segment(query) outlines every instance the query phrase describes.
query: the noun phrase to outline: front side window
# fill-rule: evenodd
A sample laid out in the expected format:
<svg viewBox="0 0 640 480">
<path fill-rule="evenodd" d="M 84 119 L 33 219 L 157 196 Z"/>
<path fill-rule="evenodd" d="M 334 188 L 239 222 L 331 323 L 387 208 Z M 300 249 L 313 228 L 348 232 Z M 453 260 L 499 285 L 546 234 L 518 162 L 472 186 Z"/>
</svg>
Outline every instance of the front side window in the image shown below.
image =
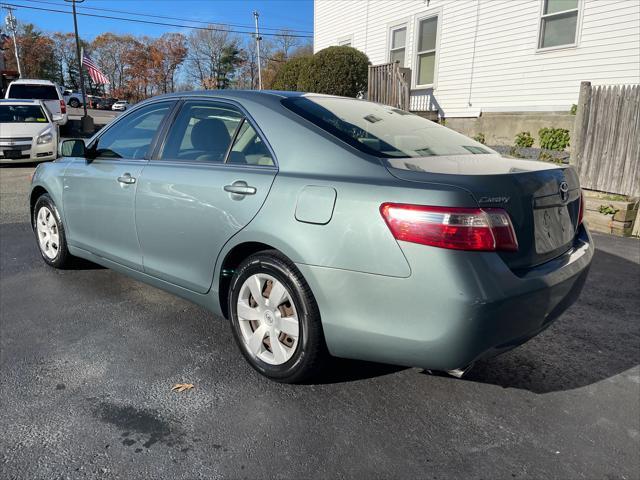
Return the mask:
<svg viewBox="0 0 640 480">
<path fill-rule="evenodd" d="M 104 158 L 144 159 L 151 155 L 150 148 L 163 120 L 173 106 L 174 102 L 159 102 L 141 108 L 121 118 L 102 135 L 98 139 L 96 147 L 96 156 Z"/>
<path fill-rule="evenodd" d="M 48 123 L 47 117 L 41 106 L 37 105 L 0 105 L 0 123 Z"/>
<path fill-rule="evenodd" d="M 299 96 L 282 100 L 283 105 L 349 145 L 365 153 L 379 157 L 390 158 L 406 158 L 451 155 L 490 154 L 494 152 L 483 145 L 465 136 L 416 115 L 391 107 L 380 104 L 353 99 L 313 96 Z"/>
<path fill-rule="evenodd" d="M 9 96 L 6 98 L 21 99 L 57 100 L 59 99 L 59 93 L 54 85 L 23 84 L 12 84 L 9 88 Z"/>
<path fill-rule="evenodd" d="M 544 0 L 542 16 L 540 26 L 540 33 L 539 48 L 545 48 L 556 47 L 566 45 L 574 45 L 576 42 L 576 34 L 578 21 L 579 5 L 579 0 Z"/>
<path fill-rule="evenodd" d="M 417 57 L 417 84 L 421 86 L 433 84 L 435 72 L 436 50 L 438 26 L 438 17 L 436 16 L 420 20 L 418 28 Z"/>
<path fill-rule="evenodd" d="M 405 62 L 405 58 L 406 36 L 407 30 L 405 26 L 400 28 L 396 28 L 391 30 L 390 46 L 390 51 L 389 56 L 392 63 L 397 61 L 401 67 L 404 67 Z"/>
<path fill-rule="evenodd" d="M 197 161 L 220 163 L 224 162 L 226 154 L 237 129 L 243 120 L 243 116 L 238 110 L 231 106 L 212 102 L 194 101 L 187 101 L 183 106 L 172 125 L 160 158 L 164 160 Z"/>
</svg>

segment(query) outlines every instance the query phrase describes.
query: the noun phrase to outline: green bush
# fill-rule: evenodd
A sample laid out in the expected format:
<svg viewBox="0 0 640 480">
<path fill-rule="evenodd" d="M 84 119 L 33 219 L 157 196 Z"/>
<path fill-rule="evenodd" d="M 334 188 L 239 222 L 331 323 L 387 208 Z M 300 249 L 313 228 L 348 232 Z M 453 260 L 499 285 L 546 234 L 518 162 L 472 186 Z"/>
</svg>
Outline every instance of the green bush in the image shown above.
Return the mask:
<svg viewBox="0 0 640 480">
<path fill-rule="evenodd" d="M 572 104 L 572 105 L 569 112 L 572 115 L 576 115 L 577 111 L 577 104 Z"/>
<path fill-rule="evenodd" d="M 523 148 L 527 148 L 532 146 L 534 142 L 534 139 L 528 131 L 524 131 L 517 134 L 515 138 L 515 146 Z"/>
<path fill-rule="evenodd" d="M 307 67 L 312 60 L 313 56 L 301 56 L 299 57 L 295 57 L 286 62 L 277 72 L 273 81 L 271 88 L 275 90 L 294 91 L 298 91 L 299 79 L 302 71 L 307 69 Z"/>
<path fill-rule="evenodd" d="M 570 136 L 568 129 L 554 128 L 543 128 L 539 130 L 540 143 L 540 147 L 544 149 L 555 150 L 561 151 L 569 146 Z"/>
<path fill-rule="evenodd" d="M 298 81 L 298 90 L 303 91 L 352 97 L 356 97 L 360 93 L 366 91 L 367 87 L 368 68 L 369 62 L 368 57 L 363 53 L 351 47 L 343 46 L 332 46 L 317 52 L 310 61 L 302 65 Z"/>
<path fill-rule="evenodd" d="M 485 136 L 483 133 L 479 133 L 471 138 L 475 139 L 474 140 L 482 144 L 485 144 Z"/>
</svg>

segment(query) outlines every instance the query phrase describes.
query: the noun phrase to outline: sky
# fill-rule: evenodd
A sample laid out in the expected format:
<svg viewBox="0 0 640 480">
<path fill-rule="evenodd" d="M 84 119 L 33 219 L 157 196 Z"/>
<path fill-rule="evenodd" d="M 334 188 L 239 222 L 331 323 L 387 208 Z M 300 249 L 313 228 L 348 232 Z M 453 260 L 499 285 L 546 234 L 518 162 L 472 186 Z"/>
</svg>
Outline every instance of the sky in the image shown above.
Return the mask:
<svg viewBox="0 0 640 480">
<path fill-rule="evenodd" d="M 86 0 L 77 4 L 78 13 L 89 13 L 98 15 L 127 17 L 146 21 L 203 26 L 204 22 L 239 25 L 230 28 L 244 31 L 253 30 L 254 20 L 252 13 L 256 9 L 260 15 L 259 20 L 262 33 L 275 33 L 275 29 L 286 28 L 293 30 L 300 30 L 299 35 L 312 35 L 313 27 L 313 0 Z M 51 32 L 56 31 L 73 32 L 73 17 L 68 14 L 37 10 L 25 7 L 71 11 L 71 4 L 62 0 L 0 0 L 0 3 L 7 3 L 15 6 L 14 14 L 20 23 L 33 23 L 42 30 Z M 177 26 L 163 26 L 128 22 L 120 20 L 90 17 L 78 15 L 79 37 L 89 40 L 104 32 L 140 35 L 158 36 L 165 32 L 188 32 L 188 28 Z M 109 12 L 90 9 L 102 9 L 117 10 L 139 14 Z M 0 18 L 4 19 L 6 11 L 2 10 Z M 191 23 L 186 20 L 196 21 Z"/>
</svg>

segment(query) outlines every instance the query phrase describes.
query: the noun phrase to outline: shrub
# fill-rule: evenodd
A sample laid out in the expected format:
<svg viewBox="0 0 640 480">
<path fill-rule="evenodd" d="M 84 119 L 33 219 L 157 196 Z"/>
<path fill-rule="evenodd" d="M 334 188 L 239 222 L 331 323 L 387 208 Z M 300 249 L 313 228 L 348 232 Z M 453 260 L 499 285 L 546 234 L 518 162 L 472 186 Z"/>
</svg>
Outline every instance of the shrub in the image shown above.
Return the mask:
<svg viewBox="0 0 640 480">
<path fill-rule="evenodd" d="M 578 104 L 572 104 L 572 105 L 569 112 L 572 115 L 576 115 L 578 106 L 576 105 Z"/>
<path fill-rule="evenodd" d="M 517 134 L 515 138 L 515 146 L 523 148 L 527 148 L 532 146 L 534 142 L 534 139 L 528 131 L 524 131 Z"/>
<path fill-rule="evenodd" d="M 485 144 L 485 136 L 483 133 L 479 133 L 471 138 L 475 139 L 474 140 L 482 144 Z"/>
<path fill-rule="evenodd" d="M 277 72 L 270 88 L 275 90 L 298 91 L 299 79 L 302 71 L 306 69 L 308 65 L 312 60 L 312 56 L 298 56 L 300 57 L 295 57 L 286 62 Z"/>
<path fill-rule="evenodd" d="M 322 50 L 313 55 L 312 60 L 302 65 L 300 74 L 298 78 L 298 90 L 303 91 L 352 97 L 356 97 L 361 92 L 365 91 L 367 87 L 368 68 L 369 62 L 368 57 L 363 53 L 351 47 L 343 46 L 333 46 Z"/>
<path fill-rule="evenodd" d="M 568 129 L 554 128 L 543 128 L 539 130 L 540 143 L 540 147 L 544 149 L 555 150 L 563 150 L 569 146 L 570 136 Z"/>
</svg>

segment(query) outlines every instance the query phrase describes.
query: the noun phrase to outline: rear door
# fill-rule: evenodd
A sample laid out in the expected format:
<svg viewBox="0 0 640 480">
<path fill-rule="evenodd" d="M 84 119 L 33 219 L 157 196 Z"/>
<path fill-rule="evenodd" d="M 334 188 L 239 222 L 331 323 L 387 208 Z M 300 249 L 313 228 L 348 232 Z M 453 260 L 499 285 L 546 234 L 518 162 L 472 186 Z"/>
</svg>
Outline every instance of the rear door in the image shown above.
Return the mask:
<svg viewBox="0 0 640 480">
<path fill-rule="evenodd" d="M 277 172 L 274 157 L 257 127 L 238 106 L 227 102 L 196 99 L 186 100 L 173 120 L 163 145 L 154 159 L 144 168 L 136 195 L 136 225 L 143 256 L 144 272 L 198 293 L 205 293 L 209 290 L 218 253 L 229 239 L 251 221 L 264 202 Z"/>
<path fill-rule="evenodd" d="M 164 119 L 175 105 L 175 101 L 161 101 L 146 105 L 116 120 L 89 148 L 95 147 L 97 155 L 93 160 L 79 158 L 72 162 L 66 170 L 64 179 L 63 202 L 69 243 L 136 270 L 142 270 L 142 258 L 136 233 L 134 214 L 135 193 L 143 169 L 149 158 Z"/>
</svg>

